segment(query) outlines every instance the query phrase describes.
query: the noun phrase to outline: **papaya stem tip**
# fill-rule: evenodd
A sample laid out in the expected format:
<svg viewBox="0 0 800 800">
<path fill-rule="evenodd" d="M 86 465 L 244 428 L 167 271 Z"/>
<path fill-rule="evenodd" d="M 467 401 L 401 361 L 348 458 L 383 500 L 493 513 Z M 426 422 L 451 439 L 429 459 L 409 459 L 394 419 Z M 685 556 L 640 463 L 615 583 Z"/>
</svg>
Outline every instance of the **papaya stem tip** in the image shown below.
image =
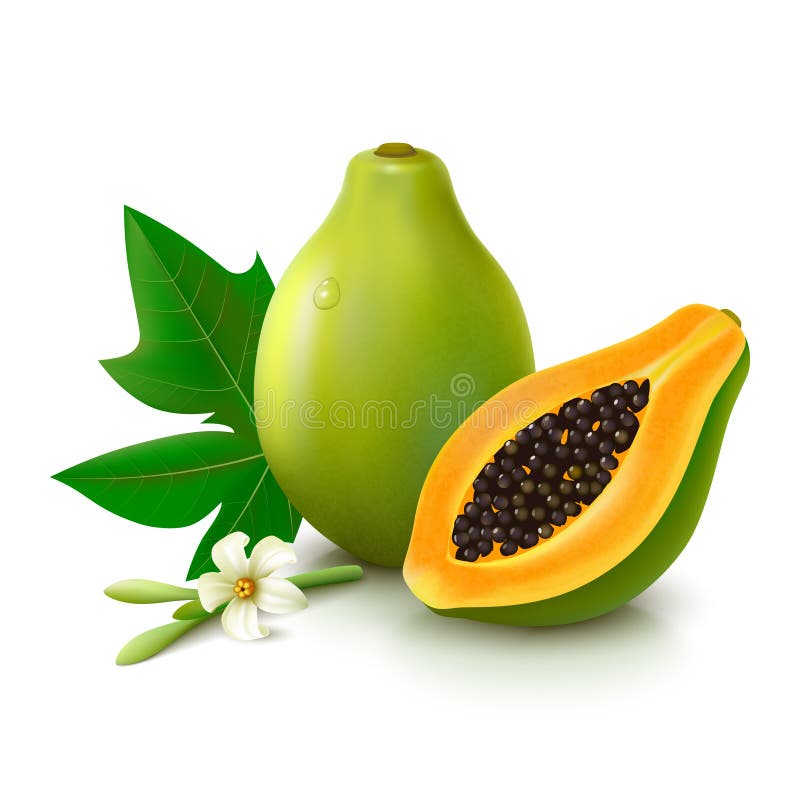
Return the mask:
<svg viewBox="0 0 800 800">
<path fill-rule="evenodd" d="M 391 142 L 381 144 L 374 152 L 374 154 L 381 157 L 396 158 L 402 158 L 416 155 L 416 149 L 407 143 Z"/>
<path fill-rule="evenodd" d="M 724 308 L 720 311 L 732 319 L 737 325 L 740 329 L 742 326 L 741 320 L 736 313 L 729 309 Z"/>
</svg>

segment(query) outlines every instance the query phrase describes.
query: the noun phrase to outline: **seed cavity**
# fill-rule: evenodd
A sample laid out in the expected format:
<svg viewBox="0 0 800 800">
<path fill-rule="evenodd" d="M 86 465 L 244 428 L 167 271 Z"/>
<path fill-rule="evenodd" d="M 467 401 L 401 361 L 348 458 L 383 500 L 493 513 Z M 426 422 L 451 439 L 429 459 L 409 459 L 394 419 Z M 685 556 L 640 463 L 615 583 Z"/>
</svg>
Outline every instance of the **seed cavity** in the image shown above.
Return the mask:
<svg viewBox="0 0 800 800">
<path fill-rule="evenodd" d="M 631 447 L 640 426 L 639 415 L 649 402 L 650 380 L 629 380 L 595 389 L 588 397 L 576 397 L 563 404 L 558 411 L 544 414 L 517 432 L 513 438 L 504 442 L 473 482 L 474 495 L 455 519 L 452 536 L 458 560 L 474 562 L 497 551 L 504 557 L 512 556 L 550 538 L 596 499 L 611 482 L 620 464 L 620 456 Z"/>
</svg>

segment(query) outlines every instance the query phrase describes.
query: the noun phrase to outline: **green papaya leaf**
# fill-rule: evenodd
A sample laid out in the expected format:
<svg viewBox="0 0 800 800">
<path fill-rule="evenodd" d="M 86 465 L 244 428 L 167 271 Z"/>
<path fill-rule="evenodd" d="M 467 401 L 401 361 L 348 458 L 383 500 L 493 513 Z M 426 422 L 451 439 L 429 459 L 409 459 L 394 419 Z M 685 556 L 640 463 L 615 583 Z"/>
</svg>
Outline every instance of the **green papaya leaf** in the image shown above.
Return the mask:
<svg viewBox="0 0 800 800">
<path fill-rule="evenodd" d="M 140 604 L 147 604 L 167 602 L 182 600 L 193 600 L 197 598 L 197 590 L 189 587 L 182 587 L 156 581 L 140 579 L 131 579 L 117 582 L 106 588 L 103 592 L 111 598 L 121 602 Z"/>
<path fill-rule="evenodd" d="M 252 417 L 255 354 L 261 326 L 274 286 L 258 255 L 252 267 L 242 274 L 231 273 L 183 237 L 138 211 L 125 207 L 125 235 L 130 277 L 140 330 L 140 341 L 135 350 L 125 356 L 100 362 L 119 385 L 142 402 L 161 410 L 184 413 L 212 413 L 207 421 L 225 424 L 244 436 L 257 439 Z"/>
<path fill-rule="evenodd" d="M 141 662 L 157 654 L 207 618 L 207 616 L 199 619 L 175 621 L 147 631 L 135 637 L 120 650 L 116 660 L 117 665 L 129 665 Z"/>
<path fill-rule="evenodd" d="M 261 325 L 275 288 L 258 254 L 252 267 L 242 274 L 231 273 L 179 234 L 128 206 L 124 214 L 127 258 L 140 335 L 138 346 L 128 355 L 100 362 L 121 387 L 146 404 L 164 411 L 211 414 L 205 421 L 228 425 L 234 432 L 190 433 L 139 444 L 96 457 L 53 476 L 108 510 L 139 523 L 164 527 L 192 525 L 220 505 L 220 513 L 202 540 L 190 568 L 189 579 L 214 569 L 209 555 L 215 542 L 232 531 L 247 532 L 251 547 L 269 533 L 292 542 L 302 519 L 278 486 L 261 451 L 252 408 L 255 360 Z"/>
<path fill-rule="evenodd" d="M 242 491 L 240 485 L 251 486 L 267 466 L 263 455 L 251 442 L 237 435 L 220 431 L 207 431 L 179 435 L 134 445 L 91 459 L 53 476 L 113 513 L 139 523 L 163 527 L 185 526 L 200 520 L 233 493 L 238 498 Z"/>
<path fill-rule="evenodd" d="M 238 486 L 239 494 L 230 493 L 219 514 L 199 544 L 187 574 L 187 581 L 196 578 L 206 572 L 218 570 L 211 559 L 211 551 L 215 543 L 231 532 L 238 531 L 246 533 L 251 538 L 247 548 L 248 555 L 256 543 L 266 536 L 273 534 L 286 541 L 293 541 L 302 518 L 293 506 L 287 501 L 266 462 L 262 460 L 256 478 L 250 484 Z"/>
</svg>

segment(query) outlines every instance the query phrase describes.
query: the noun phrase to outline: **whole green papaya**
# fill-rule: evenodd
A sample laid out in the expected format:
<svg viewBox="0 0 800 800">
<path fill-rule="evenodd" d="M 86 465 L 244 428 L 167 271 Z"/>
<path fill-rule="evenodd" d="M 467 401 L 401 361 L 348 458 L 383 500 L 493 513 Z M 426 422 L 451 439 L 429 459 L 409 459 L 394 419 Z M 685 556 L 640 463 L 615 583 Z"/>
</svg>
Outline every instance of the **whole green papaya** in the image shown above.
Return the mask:
<svg viewBox="0 0 800 800">
<path fill-rule="evenodd" d="M 523 310 L 508 277 L 474 234 L 458 205 L 446 167 L 434 154 L 403 144 L 389 144 L 357 154 L 350 162 L 339 197 L 324 222 L 288 267 L 269 305 L 258 348 L 255 384 L 255 415 L 263 450 L 279 484 L 300 513 L 327 538 L 364 560 L 387 566 L 401 566 L 408 545 L 421 486 L 438 451 L 461 421 L 498 390 L 535 370 L 531 342 Z"/>
</svg>

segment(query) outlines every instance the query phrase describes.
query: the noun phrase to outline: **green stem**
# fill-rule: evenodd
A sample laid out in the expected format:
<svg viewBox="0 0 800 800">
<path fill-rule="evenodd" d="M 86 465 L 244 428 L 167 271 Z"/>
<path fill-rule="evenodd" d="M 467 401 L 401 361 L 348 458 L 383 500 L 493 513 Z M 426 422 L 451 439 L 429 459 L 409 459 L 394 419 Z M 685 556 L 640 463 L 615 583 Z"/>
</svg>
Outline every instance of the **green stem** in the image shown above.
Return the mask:
<svg viewBox="0 0 800 800">
<path fill-rule="evenodd" d="M 304 589 L 358 580 L 363 574 L 363 570 L 360 566 L 349 565 L 318 570 L 293 576 L 286 579 L 300 588 Z M 173 619 L 186 621 L 207 618 L 210 614 L 205 611 L 199 600 L 195 599 L 177 608 L 173 615 Z M 228 604 L 226 603 L 214 613 L 221 611 Z"/>
<path fill-rule="evenodd" d="M 196 590 L 171 587 L 180 591 L 174 592 L 173 599 L 193 598 L 175 611 L 173 622 L 145 632 L 132 640 L 120 651 L 116 664 L 125 665 L 137 663 L 152 657 L 202 622 L 223 612 L 227 602 L 211 612 L 206 612 L 196 597 Z M 286 578 L 301 589 L 359 580 L 363 574 L 363 569 L 355 564 L 312 571 Z M 130 602 L 160 602 L 153 597 L 162 596 L 166 585 L 152 582 L 133 581 L 116 584 L 107 593 L 114 598 Z M 144 582 L 150 585 L 143 587 Z"/>
<path fill-rule="evenodd" d="M 291 582 L 301 589 L 334 584 L 358 580 L 363 576 L 363 571 L 362 567 L 355 565 L 347 565 L 312 571 L 289 577 L 287 580 Z"/>
</svg>

